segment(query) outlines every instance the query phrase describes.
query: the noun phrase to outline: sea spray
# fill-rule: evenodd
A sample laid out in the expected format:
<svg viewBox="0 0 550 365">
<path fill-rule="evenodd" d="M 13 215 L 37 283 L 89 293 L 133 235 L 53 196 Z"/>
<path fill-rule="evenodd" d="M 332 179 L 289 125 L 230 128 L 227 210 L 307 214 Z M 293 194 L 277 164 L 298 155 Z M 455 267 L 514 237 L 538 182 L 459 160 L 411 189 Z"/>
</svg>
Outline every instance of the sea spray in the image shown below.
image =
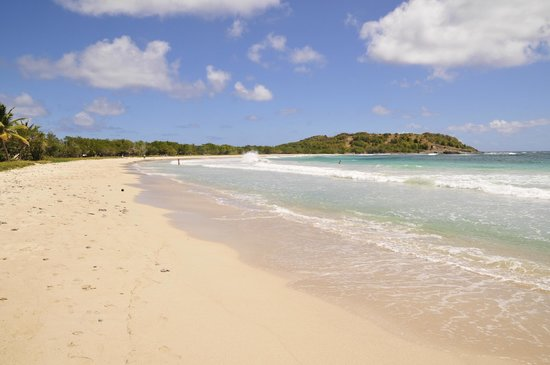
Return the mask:
<svg viewBox="0 0 550 365">
<path fill-rule="evenodd" d="M 241 162 L 243 163 L 250 164 L 255 163 L 260 161 L 260 159 L 259 155 L 257 151 L 250 151 L 245 153 L 244 153 L 241 158 Z"/>
</svg>

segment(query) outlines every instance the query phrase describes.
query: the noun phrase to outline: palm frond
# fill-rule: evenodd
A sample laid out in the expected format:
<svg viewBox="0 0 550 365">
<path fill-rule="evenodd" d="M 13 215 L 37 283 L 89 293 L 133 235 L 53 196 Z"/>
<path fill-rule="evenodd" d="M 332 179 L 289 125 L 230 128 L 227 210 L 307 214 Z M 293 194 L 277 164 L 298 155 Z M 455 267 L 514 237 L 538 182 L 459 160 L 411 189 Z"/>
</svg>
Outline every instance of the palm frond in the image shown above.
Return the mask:
<svg viewBox="0 0 550 365">
<path fill-rule="evenodd" d="M 21 142 L 28 146 L 29 146 L 29 142 L 23 137 L 18 134 L 14 133 L 16 134 L 11 134 L 11 137 L 14 138 L 18 139 Z"/>
</svg>

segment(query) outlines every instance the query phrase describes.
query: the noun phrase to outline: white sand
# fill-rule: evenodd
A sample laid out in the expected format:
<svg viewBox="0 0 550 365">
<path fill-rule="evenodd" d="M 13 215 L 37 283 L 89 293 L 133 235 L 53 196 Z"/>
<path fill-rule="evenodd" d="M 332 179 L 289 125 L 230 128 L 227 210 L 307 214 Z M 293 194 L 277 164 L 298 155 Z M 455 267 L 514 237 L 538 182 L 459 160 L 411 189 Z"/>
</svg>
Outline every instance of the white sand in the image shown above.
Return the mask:
<svg viewBox="0 0 550 365">
<path fill-rule="evenodd" d="M 406 341 L 340 308 L 289 288 L 283 279 L 240 262 L 237 253 L 222 245 L 190 238 L 185 233 L 171 226 L 163 210 L 134 202 L 139 190 L 138 175 L 126 172 L 125 165 L 130 159 L 110 160 L 93 160 L 35 166 L 0 173 L 0 335 L 0 364 L 329 364 L 481 364 L 504 363 L 497 359 L 449 352 Z"/>
</svg>

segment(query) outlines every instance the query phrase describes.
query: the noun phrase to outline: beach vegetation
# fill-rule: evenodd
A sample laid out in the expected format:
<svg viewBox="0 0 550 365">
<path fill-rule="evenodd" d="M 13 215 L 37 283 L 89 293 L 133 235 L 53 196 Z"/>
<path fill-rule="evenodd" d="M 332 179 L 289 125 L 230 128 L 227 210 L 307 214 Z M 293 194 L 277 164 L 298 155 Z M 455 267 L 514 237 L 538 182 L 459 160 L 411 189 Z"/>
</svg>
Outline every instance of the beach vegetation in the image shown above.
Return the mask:
<svg viewBox="0 0 550 365">
<path fill-rule="evenodd" d="M 3 151 L 0 160 L 14 160 L 51 161 L 57 159 L 138 156 L 214 155 L 238 155 L 252 150 L 264 154 L 342 154 L 346 153 L 357 154 L 390 153 L 470 153 L 477 152 L 475 148 L 466 145 L 454 137 L 442 134 L 432 133 L 415 134 L 411 133 L 386 133 L 382 134 L 362 132 L 350 134 L 342 133 L 335 136 L 318 135 L 298 141 L 274 146 L 263 146 L 251 145 L 243 146 L 221 145 L 210 143 L 200 145 L 186 144 L 170 141 L 133 141 L 126 139 L 103 139 L 74 136 L 58 137 L 52 132 L 44 133 L 39 125 L 28 122 L 25 118 L 13 119 L 13 109 L 7 112 L 5 106 L 0 103 L 0 115 L 2 123 L 0 127 L 0 136 Z"/>
<path fill-rule="evenodd" d="M 28 126 L 23 123 L 26 118 L 13 119 L 13 108 L 7 112 L 6 106 L 4 104 L 0 104 L 0 140 L 1 142 L 5 160 L 10 160 L 12 156 L 8 147 L 8 143 L 11 141 L 16 141 L 18 145 L 24 145 L 29 146 L 29 141 L 21 134 L 28 130 Z M 20 155 L 18 154 L 13 157 L 16 158 Z"/>
<path fill-rule="evenodd" d="M 0 172 L 3 171 L 20 168 L 26 167 L 35 164 L 31 161 L 15 160 L 9 160 L 11 161 L 6 161 L 0 162 Z"/>
</svg>

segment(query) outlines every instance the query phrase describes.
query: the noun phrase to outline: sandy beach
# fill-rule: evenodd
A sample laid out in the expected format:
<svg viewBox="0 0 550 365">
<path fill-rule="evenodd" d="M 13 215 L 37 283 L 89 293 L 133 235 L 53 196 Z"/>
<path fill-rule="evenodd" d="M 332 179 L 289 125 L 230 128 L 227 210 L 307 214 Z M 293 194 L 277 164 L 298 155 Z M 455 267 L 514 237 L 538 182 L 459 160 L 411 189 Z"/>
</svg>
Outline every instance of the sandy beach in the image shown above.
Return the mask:
<svg viewBox="0 0 550 365">
<path fill-rule="evenodd" d="M 141 159 L 111 159 L 40 165 L 0 173 L 0 364 L 360 364 L 505 364 L 506 360 L 433 348 L 429 344 L 413 343 L 339 307 L 288 287 L 284 279 L 243 263 L 236 252 L 222 244 L 197 240 L 169 223 L 168 211 L 135 202 L 140 190 L 139 175 L 128 169 L 128 164 Z"/>
</svg>

